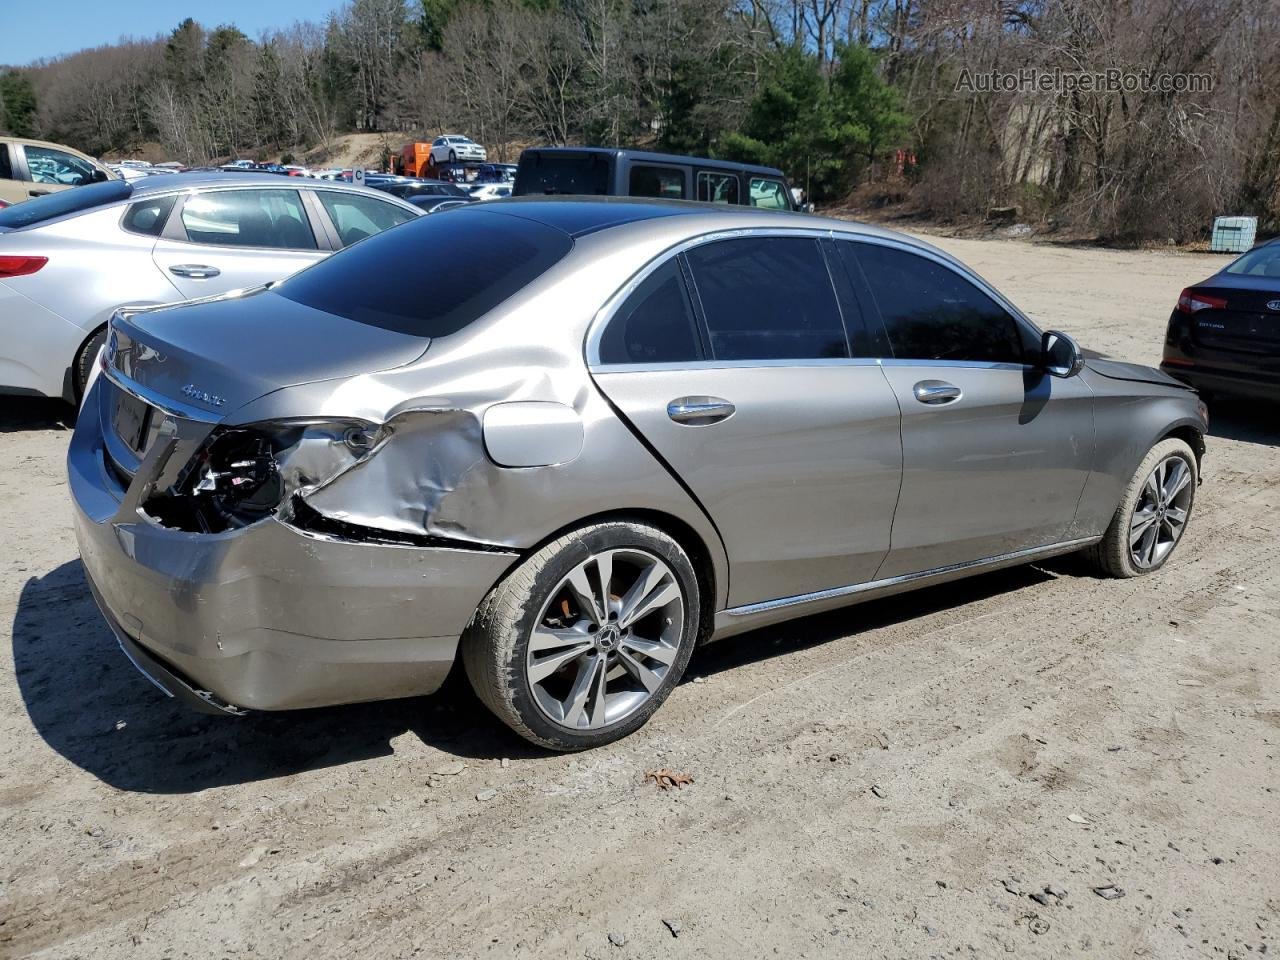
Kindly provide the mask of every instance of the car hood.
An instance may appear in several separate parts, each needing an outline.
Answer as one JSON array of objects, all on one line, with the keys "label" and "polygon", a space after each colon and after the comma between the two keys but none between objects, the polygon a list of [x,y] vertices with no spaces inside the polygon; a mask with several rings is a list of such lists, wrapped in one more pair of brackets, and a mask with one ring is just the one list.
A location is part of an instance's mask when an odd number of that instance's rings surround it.
[{"label": "car hood", "polygon": [[226,414],[255,399],[285,387],[376,372],[411,363],[423,355],[431,341],[357,322],[297,303],[269,290],[261,289],[245,295],[214,299],[155,310],[115,315],[107,350],[112,368],[146,390],[208,414]]},{"label": "car hood", "polygon": [[1094,373],[1110,379],[1153,384],[1173,387],[1184,390],[1189,389],[1186,385],[1155,368],[1145,365],[1102,358],[1090,358],[1085,361],[1086,367]]}]

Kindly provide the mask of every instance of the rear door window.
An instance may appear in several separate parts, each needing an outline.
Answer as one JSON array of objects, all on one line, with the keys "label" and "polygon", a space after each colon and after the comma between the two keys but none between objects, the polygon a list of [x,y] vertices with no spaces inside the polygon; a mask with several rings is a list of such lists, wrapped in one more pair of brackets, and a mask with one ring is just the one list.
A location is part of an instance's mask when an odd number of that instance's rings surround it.
[{"label": "rear door window", "polygon": [[644,279],[612,317],[600,343],[600,362],[606,364],[691,362],[702,358],[695,319],[683,276],[676,260],[672,258]]},{"label": "rear door window", "polygon": [[319,191],[318,196],[333,222],[343,247],[345,247],[414,218],[414,214],[395,204],[354,193],[342,193],[334,191]]},{"label": "rear door window", "polygon": [[194,243],[216,246],[280,249],[313,250],[318,247],[298,191],[286,189],[256,189],[211,191],[188,196],[179,217],[187,240]]},{"label": "rear door window", "polygon": [[83,186],[93,182],[96,168],[87,160],[64,151],[51,148],[25,144],[24,148],[29,176],[33,182],[45,184],[67,186]]},{"label": "rear door window", "polygon": [[734,205],[739,204],[739,177],[735,174],[706,171],[700,171],[697,175],[697,197],[698,201]]},{"label": "rear door window", "polygon": [[784,186],[780,181],[764,178],[750,178],[750,206],[766,209],[781,209],[785,210],[790,208]]},{"label": "rear door window", "polygon": [[10,158],[10,148],[8,143],[0,143],[0,179],[14,179],[12,171],[12,164]]},{"label": "rear door window", "polygon": [[816,240],[800,237],[752,237],[716,241],[692,248],[687,257],[706,325],[713,358],[725,360],[769,360],[847,358],[850,352],[842,317],[826,264]]},{"label": "rear door window", "polygon": [[684,195],[684,187],[685,171],[679,168],[653,166],[642,164],[634,164],[630,167],[628,193],[634,197],[649,197],[671,199],[682,199]]},{"label": "rear door window", "polygon": [[881,316],[895,359],[1014,363],[1025,363],[1027,338],[1015,318],[994,300],[958,272],[927,257],[879,244],[852,241],[839,243],[844,258],[855,257]]},{"label": "rear door window", "polygon": [[[283,296],[316,309],[389,330],[427,338],[451,335],[494,308],[548,270],[572,249],[572,240],[566,233],[523,218],[475,210],[414,218],[399,231],[381,233],[298,273],[273,289]],[[423,256],[423,250],[448,250],[449,256]],[[395,278],[387,282],[373,282],[378,278]]]}]

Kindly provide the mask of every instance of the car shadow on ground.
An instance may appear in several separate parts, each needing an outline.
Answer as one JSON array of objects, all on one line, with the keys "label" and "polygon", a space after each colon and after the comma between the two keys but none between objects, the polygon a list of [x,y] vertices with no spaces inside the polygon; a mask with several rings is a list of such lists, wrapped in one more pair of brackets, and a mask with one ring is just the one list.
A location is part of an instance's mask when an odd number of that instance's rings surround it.
[{"label": "car shadow on ground", "polygon": [[250,782],[393,755],[393,739],[408,733],[449,754],[477,758],[546,756],[499,724],[472,696],[463,677],[451,677],[444,690],[431,697],[236,718],[195,713],[158,691],[126,659],[96,608],[78,560],[64,564],[44,576],[30,578],[21,591],[12,631],[14,668],[21,695],[36,732],[59,754],[108,784],[122,790],[152,793],[185,793],[223,785]]},{"label": "car shadow on ground", "polygon": [[71,429],[75,426],[76,409],[64,401],[42,397],[9,396],[0,398],[0,433],[14,433],[34,430]]},{"label": "car shadow on ground", "polygon": [[[15,676],[34,729],[54,751],[117,790],[176,795],[220,786],[266,780],[395,754],[394,740],[407,733],[447,754],[469,758],[538,758],[552,755],[524,742],[492,717],[471,693],[459,671],[432,697],[237,718],[197,714],[156,690],[125,658],[95,606],[78,560],[27,581],[19,600],[12,630]],[[1051,575],[1032,567],[1021,567],[755,631],[698,650],[685,679],[711,674],[1042,582]]]},{"label": "car shadow on ground", "polygon": [[1280,446],[1280,403],[1263,400],[1224,397],[1213,398],[1209,404],[1210,416],[1209,436],[1214,437],[1270,446]]}]

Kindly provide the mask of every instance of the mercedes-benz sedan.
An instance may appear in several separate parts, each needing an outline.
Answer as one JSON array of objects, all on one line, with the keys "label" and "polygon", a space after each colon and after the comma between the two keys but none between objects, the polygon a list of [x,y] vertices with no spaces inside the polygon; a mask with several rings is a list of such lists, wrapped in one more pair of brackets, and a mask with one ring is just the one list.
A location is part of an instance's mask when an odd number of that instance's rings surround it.
[{"label": "mercedes-benz sedan", "polygon": [[1194,392],[1146,366],[1083,359],[1069,336],[1039,330],[1008,301],[954,259],[914,239],[841,221],[677,203],[568,200],[497,201],[419,220],[347,250],[275,286],[242,297],[118,317],[68,455],[79,545],[91,586],[123,649],[160,689],[210,710],[272,710],[431,693],[460,657],[479,696],[508,725],[534,742],[566,751],[601,744],[638,729],[672,691],[698,642],[835,607],[1067,552],[1084,551],[1100,571],[1126,578],[1166,564],[1186,529],[1196,493],[1207,417]]}]

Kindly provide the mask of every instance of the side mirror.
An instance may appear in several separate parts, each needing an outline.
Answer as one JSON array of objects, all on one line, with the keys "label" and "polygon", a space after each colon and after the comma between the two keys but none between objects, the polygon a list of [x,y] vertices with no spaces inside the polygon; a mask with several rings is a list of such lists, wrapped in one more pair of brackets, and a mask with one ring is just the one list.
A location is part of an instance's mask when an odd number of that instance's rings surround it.
[{"label": "side mirror", "polygon": [[1051,376],[1066,378],[1076,376],[1084,367],[1084,358],[1079,346],[1071,337],[1063,333],[1051,330],[1044,333],[1042,339],[1041,367]]},{"label": "side mirror", "polygon": [[88,182],[95,183],[107,182],[110,178],[106,171],[95,168]]},{"label": "side mirror", "polygon": [[811,214],[815,212],[816,208],[812,202],[805,202],[801,208],[802,212]]}]

